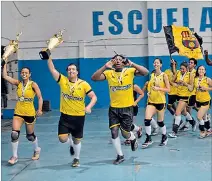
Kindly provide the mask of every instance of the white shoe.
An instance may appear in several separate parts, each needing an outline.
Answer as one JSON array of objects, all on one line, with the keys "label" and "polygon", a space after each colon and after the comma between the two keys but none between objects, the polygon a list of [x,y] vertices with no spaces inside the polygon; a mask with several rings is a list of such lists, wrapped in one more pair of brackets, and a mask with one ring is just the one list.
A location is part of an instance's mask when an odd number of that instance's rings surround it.
[{"label": "white shoe", "polygon": [[16,162],[17,164],[18,158],[13,156],[12,156],[8,162],[9,163],[12,165],[14,165]]},{"label": "white shoe", "polygon": [[170,138],[177,138],[177,136],[175,132],[170,133],[168,134]]}]

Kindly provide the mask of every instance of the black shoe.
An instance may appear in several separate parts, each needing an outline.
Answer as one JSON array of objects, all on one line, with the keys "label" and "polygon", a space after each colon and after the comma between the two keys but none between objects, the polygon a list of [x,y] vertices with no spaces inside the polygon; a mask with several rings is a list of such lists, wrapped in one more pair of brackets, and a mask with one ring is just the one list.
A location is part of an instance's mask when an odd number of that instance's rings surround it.
[{"label": "black shoe", "polygon": [[116,160],[114,160],[113,164],[117,165],[121,163],[125,160],[124,157],[124,155],[121,156],[119,155],[118,154]]},{"label": "black shoe", "polygon": [[73,146],[70,146],[70,154],[73,155],[74,155],[75,151],[74,153],[74,149]]},{"label": "black shoe", "polygon": [[132,151],[135,151],[138,147],[138,143],[136,138],[133,140],[131,140],[131,147]]},{"label": "black shoe", "polygon": [[146,134],[147,136],[145,141],[142,145],[143,150],[144,149],[148,147],[153,144],[153,142],[150,136]]},{"label": "black shoe", "polygon": [[159,145],[159,146],[163,146],[167,145],[168,139],[166,135],[162,135],[162,139],[160,144]]},{"label": "black shoe", "polygon": [[72,167],[79,167],[80,166],[79,159],[74,158],[73,162],[72,163]]}]

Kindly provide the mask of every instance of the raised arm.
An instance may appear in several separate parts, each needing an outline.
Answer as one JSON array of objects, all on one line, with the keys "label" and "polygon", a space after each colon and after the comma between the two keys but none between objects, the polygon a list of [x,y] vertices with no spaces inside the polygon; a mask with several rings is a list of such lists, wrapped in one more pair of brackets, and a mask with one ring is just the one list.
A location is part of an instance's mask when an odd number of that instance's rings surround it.
[{"label": "raised arm", "polygon": [[51,57],[49,57],[48,62],[48,67],[52,75],[56,81],[58,81],[60,74],[55,68]]},{"label": "raised arm", "polygon": [[205,60],[207,64],[207,65],[212,66],[212,60],[209,59],[208,55],[208,51],[206,49],[204,52],[205,56]]},{"label": "raised arm", "polygon": [[128,60],[129,64],[128,62],[129,66],[130,66],[136,69],[135,74],[137,76],[145,76],[149,74],[148,68],[147,70],[145,67],[144,67],[135,63],[130,60]]},{"label": "raised arm", "polygon": [[91,78],[93,81],[102,81],[106,79],[105,75],[102,73],[106,70],[106,66],[105,65],[103,66],[94,73]]},{"label": "raised arm", "polygon": [[42,114],[43,100],[41,92],[39,86],[38,87],[37,83],[33,82],[32,87],[36,94],[38,98],[38,105],[37,116],[43,115]]},{"label": "raised arm", "polygon": [[4,79],[8,81],[10,83],[14,85],[18,85],[19,84],[19,80],[13,78],[7,75],[7,64],[4,64],[3,71],[3,75],[2,75]]},{"label": "raised arm", "polygon": [[138,103],[144,96],[144,92],[143,91],[138,85],[134,84],[134,91],[136,91],[139,95],[139,97],[135,100],[134,105],[134,106],[138,104]]},{"label": "raised arm", "polygon": [[107,68],[112,69],[113,69],[114,60],[112,59],[109,61],[103,66],[94,73],[91,78],[93,81],[102,81],[106,79],[105,75],[103,73]]}]

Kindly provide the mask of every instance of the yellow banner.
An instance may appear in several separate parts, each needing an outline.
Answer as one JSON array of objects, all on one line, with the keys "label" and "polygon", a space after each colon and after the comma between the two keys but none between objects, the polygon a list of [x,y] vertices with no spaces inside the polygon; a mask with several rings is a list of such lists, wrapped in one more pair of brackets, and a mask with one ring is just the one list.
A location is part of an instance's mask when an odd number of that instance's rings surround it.
[{"label": "yellow banner", "polygon": [[179,55],[186,56],[189,58],[202,59],[203,59],[203,55],[201,51],[200,45],[198,41],[191,31],[188,27],[184,27],[172,25],[172,34],[173,32],[175,46],[179,49]]}]

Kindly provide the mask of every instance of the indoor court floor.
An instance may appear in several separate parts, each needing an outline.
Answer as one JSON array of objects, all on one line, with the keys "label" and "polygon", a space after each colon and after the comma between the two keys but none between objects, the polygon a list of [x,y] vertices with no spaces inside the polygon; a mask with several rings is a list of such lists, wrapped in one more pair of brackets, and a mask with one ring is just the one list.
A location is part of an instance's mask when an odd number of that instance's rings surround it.
[{"label": "indoor court floor", "polygon": [[[154,143],[148,149],[141,149],[141,145],[145,139],[145,134],[139,141],[139,149],[132,153],[130,146],[121,145],[125,156],[125,162],[119,165],[113,165],[112,162],[116,157],[116,153],[110,141],[110,132],[108,128],[108,122],[107,109],[96,109],[91,114],[86,116],[86,119],[80,161],[80,167],[76,168],[71,167],[72,158],[69,153],[69,148],[68,144],[63,144],[58,141],[57,134],[57,127],[60,114],[58,110],[51,111],[46,113],[41,117],[37,119],[35,133],[38,137],[39,144],[42,149],[40,159],[32,162],[31,157],[33,153],[33,149],[32,144],[26,139],[25,128],[23,125],[20,136],[19,149],[19,161],[13,166],[8,165],[7,161],[11,156],[12,151],[10,141],[10,129],[2,131],[1,140],[2,140],[1,147],[1,180],[4,181],[212,181],[212,169],[211,165],[212,157],[212,137],[208,137],[204,139],[198,139],[199,131],[197,127],[196,132],[189,131],[180,133],[180,135],[177,139],[169,138],[168,146],[162,147],[157,146],[161,139],[161,134],[152,137]],[[170,114],[166,111],[165,122],[169,133],[171,131],[172,119]],[[137,125],[143,125],[144,114],[144,109],[140,109],[137,118]]]}]

